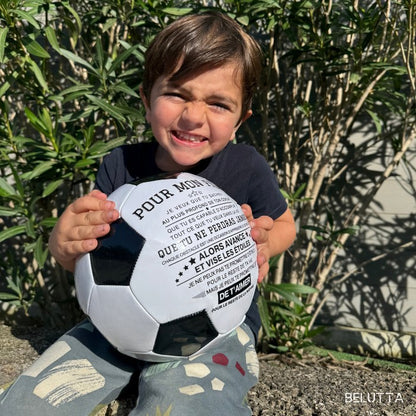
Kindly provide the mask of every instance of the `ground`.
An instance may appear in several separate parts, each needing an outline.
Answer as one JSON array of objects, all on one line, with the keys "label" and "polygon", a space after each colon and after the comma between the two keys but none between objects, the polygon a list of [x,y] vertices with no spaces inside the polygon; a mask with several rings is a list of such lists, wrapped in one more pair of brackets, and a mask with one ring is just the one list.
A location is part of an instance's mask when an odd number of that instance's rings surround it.
[{"label": "ground", "polygon": [[[331,356],[323,357],[309,354],[300,359],[274,355],[260,355],[260,382],[249,394],[249,400],[254,416],[294,416],[299,415],[312,416],[317,415],[328,416],[371,415],[412,416],[416,415],[416,372],[393,369],[377,369],[364,362],[341,361]],[[0,386],[7,384],[32,363],[59,335],[56,331],[34,327],[8,326],[0,323]],[[99,416],[125,416],[134,402],[134,397],[128,396],[119,402],[112,403],[108,408],[101,411]]]}]

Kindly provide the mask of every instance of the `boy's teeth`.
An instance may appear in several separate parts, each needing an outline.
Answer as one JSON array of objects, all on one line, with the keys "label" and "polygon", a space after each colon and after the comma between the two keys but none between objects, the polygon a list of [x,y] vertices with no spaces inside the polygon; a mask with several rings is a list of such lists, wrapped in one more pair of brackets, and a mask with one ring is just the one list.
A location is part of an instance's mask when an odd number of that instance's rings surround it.
[{"label": "boy's teeth", "polygon": [[204,139],[200,136],[196,136],[183,133],[177,133],[177,137],[180,139],[193,142],[200,142]]}]

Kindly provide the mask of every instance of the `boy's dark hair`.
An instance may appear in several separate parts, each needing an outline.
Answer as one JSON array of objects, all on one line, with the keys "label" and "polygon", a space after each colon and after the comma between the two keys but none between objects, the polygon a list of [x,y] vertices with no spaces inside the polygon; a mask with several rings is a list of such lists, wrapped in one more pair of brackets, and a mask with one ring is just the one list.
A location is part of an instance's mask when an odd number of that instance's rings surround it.
[{"label": "boy's dark hair", "polygon": [[163,29],[154,39],[149,46],[145,55],[146,59],[143,83],[143,93],[150,103],[150,93],[155,82],[160,76],[172,74],[170,80],[174,82],[185,79],[202,71],[215,68],[230,62],[236,63],[237,72],[236,76],[241,76],[242,88],[242,117],[251,107],[251,102],[258,80],[261,69],[261,50],[258,44],[241,28],[239,24],[225,14],[217,12],[207,12],[182,17]]}]

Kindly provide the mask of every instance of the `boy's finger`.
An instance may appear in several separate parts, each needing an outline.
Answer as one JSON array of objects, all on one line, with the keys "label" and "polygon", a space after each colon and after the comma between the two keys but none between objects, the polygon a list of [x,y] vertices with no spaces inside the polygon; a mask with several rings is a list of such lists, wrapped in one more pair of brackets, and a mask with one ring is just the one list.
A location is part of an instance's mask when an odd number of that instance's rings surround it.
[{"label": "boy's finger", "polygon": [[93,250],[97,247],[98,243],[97,239],[89,239],[87,240],[83,240],[67,242],[63,247],[62,252],[66,258],[71,258],[76,259],[76,258]]},{"label": "boy's finger", "polygon": [[269,263],[267,262],[261,266],[259,267],[258,282],[259,283],[261,283],[266,276],[269,270]]},{"label": "boy's finger", "polygon": [[241,207],[243,211],[243,212],[246,217],[248,221],[252,221],[254,219],[251,208],[248,204],[242,204]]},{"label": "boy's finger", "polygon": [[[115,203],[112,201],[106,199],[98,198],[90,194],[85,196],[78,199],[72,203],[69,207],[71,212],[75,214],[92,211],[109,210],[114,209]],[[100,193],[104,196],[105,194]]]},{"label": "boy's finger", "polygon": [[76,243],[89,240],[93,240],[103,236],[107,234],[110,230],[110,224],[103,223],[98,225],[80,226],[75,227],[70,231],[68,232],[67,236],[67,240],[64,244],[70,245],[72,243],[76,244]]},{"label": "boy's finger", "polygon": [[263,228],[257,227],[255,227],[251,229],[251,236],[256,243],[257,245],[266,243],[268,240],[268,231],[267,231]]},{"label": "boy's finger", "polygon": [[266,230],[269,231],[273,228],[274,222],[271,217],[266,216],[262,216],[253,220],[255,228],[256,227],[261,228]]},{"label": "boy's finger", "polygon": [[114,209],[109,210],[99,211],[91,211],[84,214],[79,214],[77,217],[77,225],[88,226],[99,225],[104,224],[108,224],[118,219],[119,215],[118,211]]},{"label": "boy's finger", "polygon": [[92,196],[96,198],[104,200],[107,199],[107,195],[106,194],[102,192],[97,189],[95,189],[88,194],[86,195]]}]

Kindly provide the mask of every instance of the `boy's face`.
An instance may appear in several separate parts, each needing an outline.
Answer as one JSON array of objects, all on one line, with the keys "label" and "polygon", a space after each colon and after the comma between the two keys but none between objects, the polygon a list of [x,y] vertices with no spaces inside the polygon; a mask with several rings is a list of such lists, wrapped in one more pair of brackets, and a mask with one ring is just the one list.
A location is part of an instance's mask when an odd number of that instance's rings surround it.
[{"label": "boy's face", "polygon": [[251,110],[241,117],[242,101],[242,94],[240,80],[234,64],[227,64],[220,67],[202,72],[193,77],[175,84],[170,81],[168,76],[162,76],[158,78],[152,88],[149,101],[142,96],[146,110],[146,118],[159,145],[156,155],[156,162],[159,168],[165,171],[181,171],[189,169],[203,159],[210,157],[222,150],[230,140],[234,139],[236,131],[241,123],[251,115]]}]

